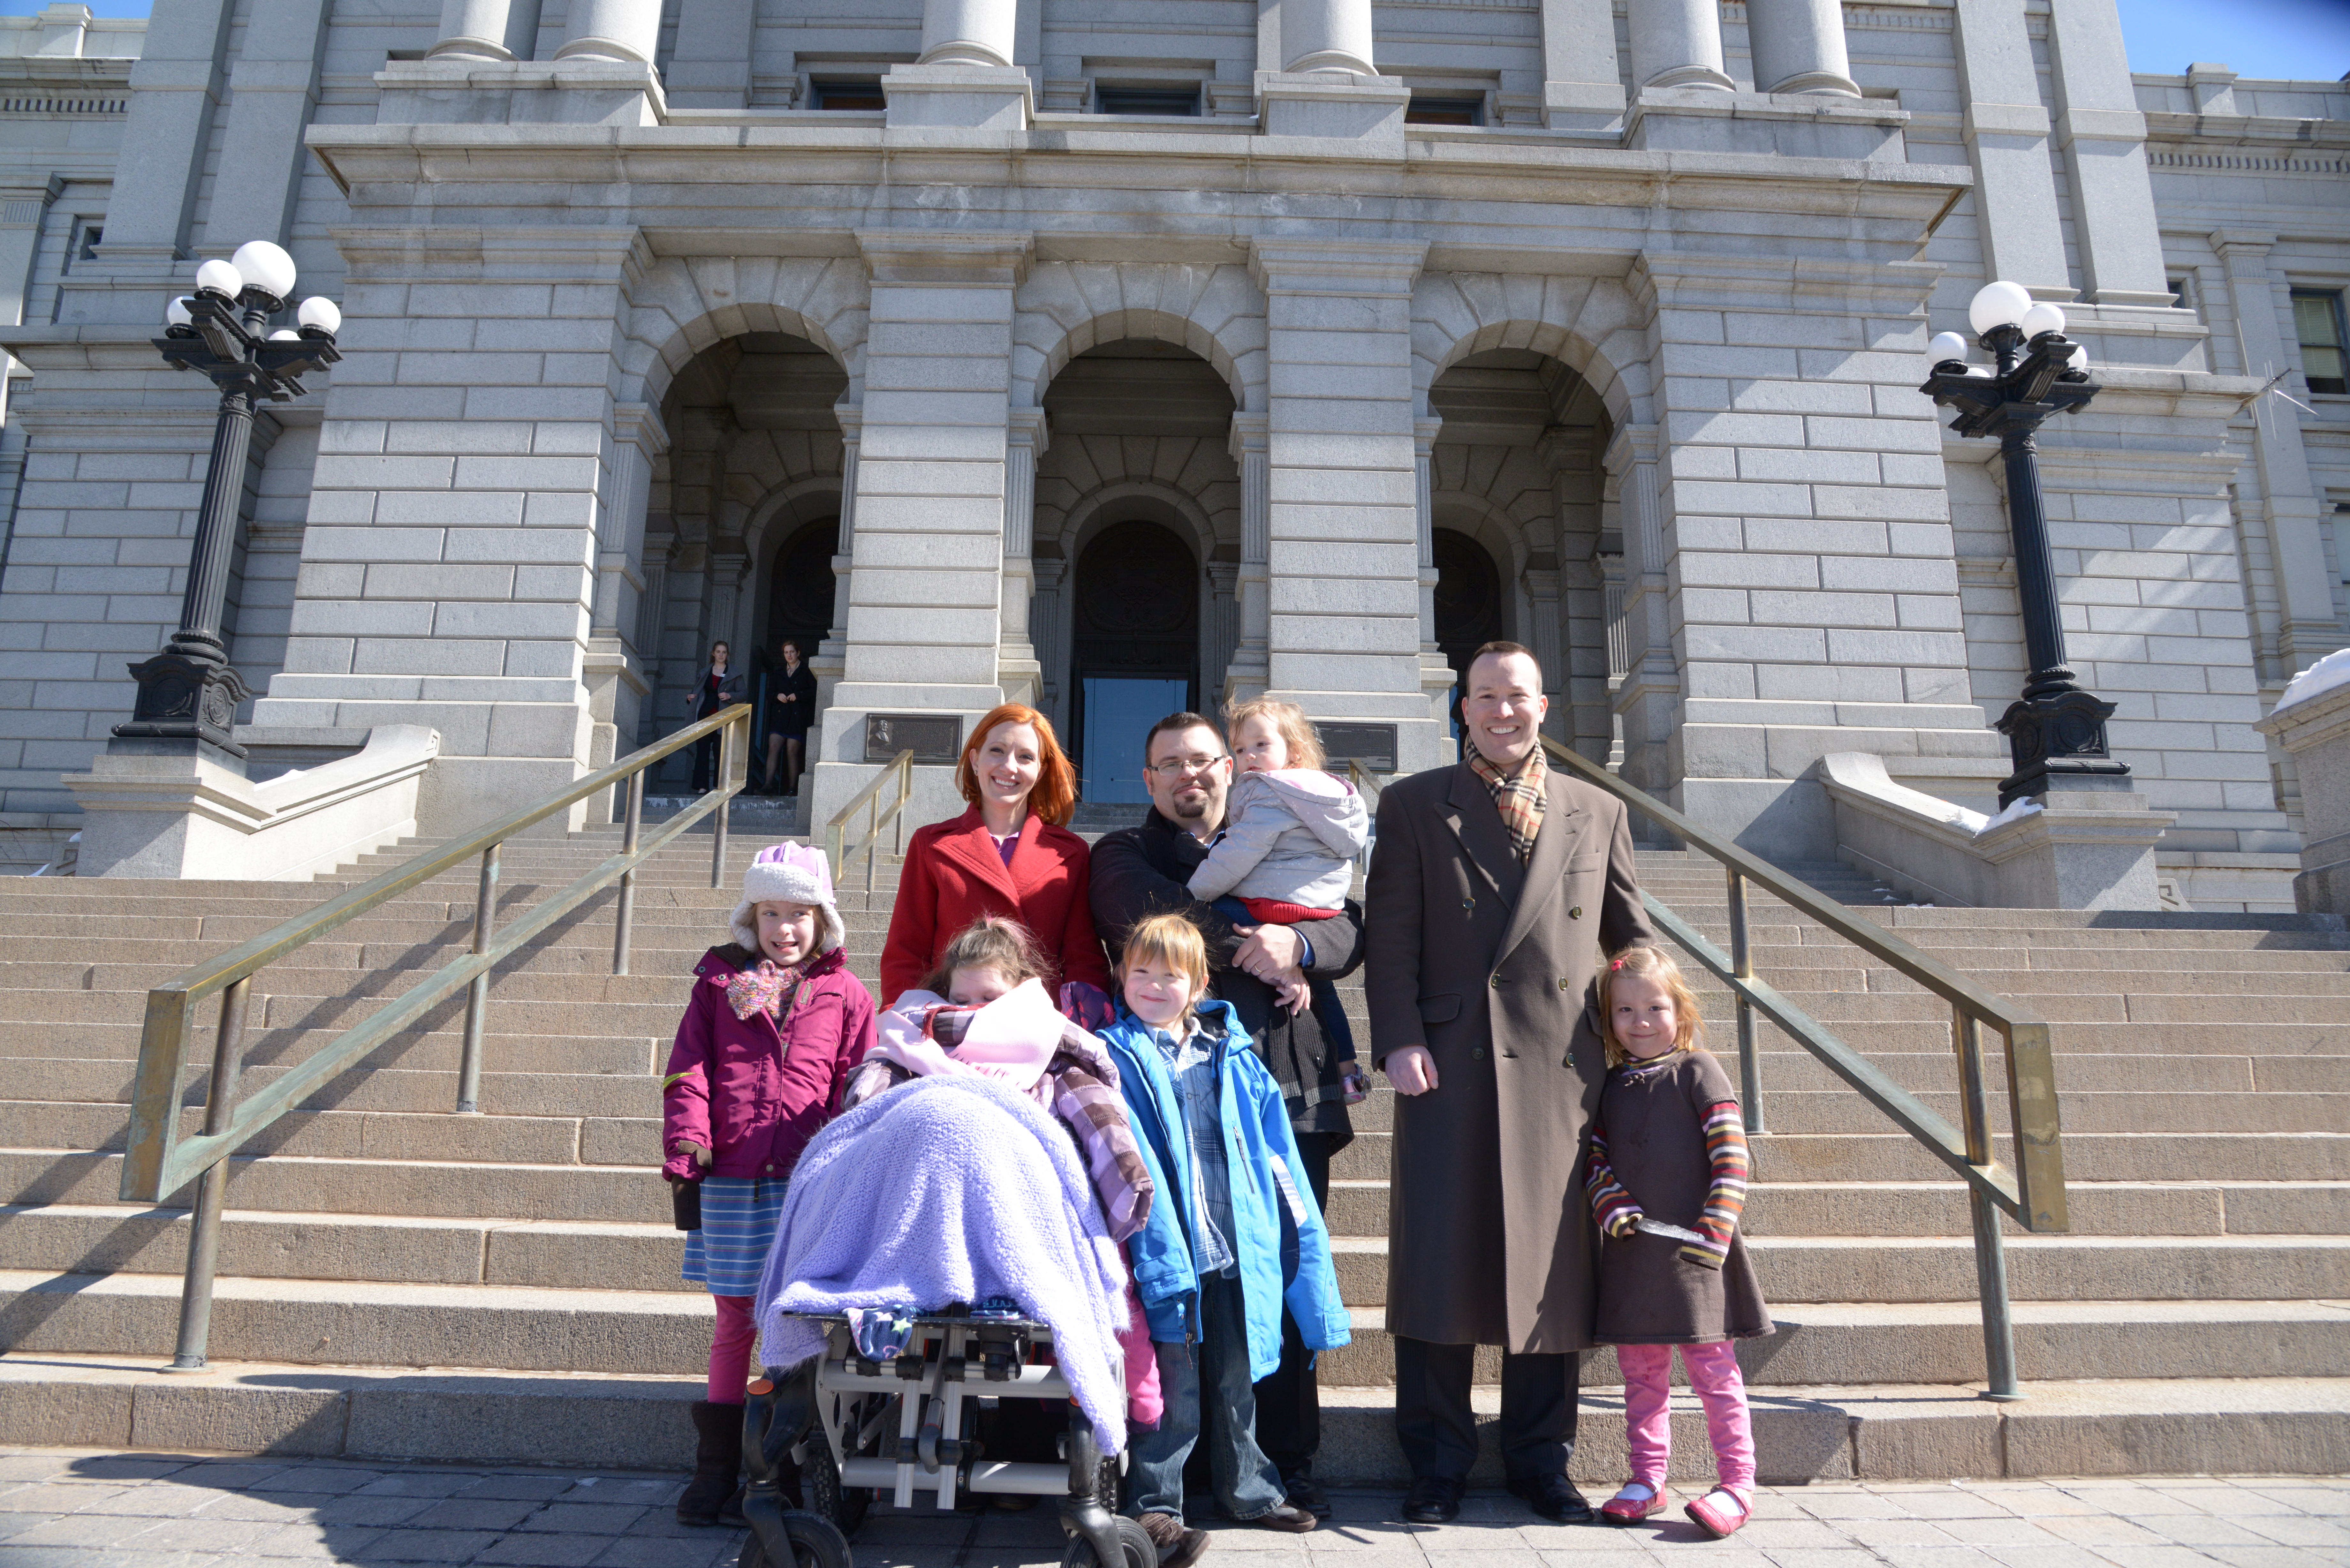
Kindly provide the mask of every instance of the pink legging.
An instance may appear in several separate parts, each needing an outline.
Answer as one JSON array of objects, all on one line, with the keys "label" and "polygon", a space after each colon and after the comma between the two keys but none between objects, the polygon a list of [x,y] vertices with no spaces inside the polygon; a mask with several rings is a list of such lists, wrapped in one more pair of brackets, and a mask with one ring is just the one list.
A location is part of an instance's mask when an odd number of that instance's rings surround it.
[{"label": "pink legging", "polygon": [[708,1372],[707,1398],[712,1404],[743,1405],[745,1401],[750,1363],[756,1335],[752,1311],[752,1296],[713,1295],[717,1311]]},{"label": "pink legging", "polygon": [[[1679,1346],[1687,1375],[1705,1410],[1721,1486],[1746,1500],[1754,1485],[1755,1461],[1749,1407],[1733,1346],[1726,1342]],[[1616,1348],[1624,1380],[1632,1480],[1660,1493],[1666,1481],[1670,1449],[1669,1380],[1674,1346],[1668,1345],[1619,1345]]]}]

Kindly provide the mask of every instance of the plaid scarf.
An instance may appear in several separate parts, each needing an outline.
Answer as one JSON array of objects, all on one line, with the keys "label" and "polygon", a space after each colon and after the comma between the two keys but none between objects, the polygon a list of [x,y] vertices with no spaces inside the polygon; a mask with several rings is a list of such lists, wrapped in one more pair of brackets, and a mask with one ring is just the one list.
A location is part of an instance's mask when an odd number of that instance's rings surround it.
[{"label": "plaid scarf", "polygon": [[794,992],[807,971],[805,964],[779,966],[771,960],[762,960],[754,971],[740,971],[726,982],[727,999],[738,1019],[745,1020],[755,1012],[764,1012],[779,1023]]},{"label": "plaid scarf", "polygon": [[1494,803],[1515,855],[1523,867],[1529,859],[1543,823],[1546,804],[1546,765],[1539,744],[1532,751],[1514,776],[1504,774],[1471,744],[1467,754],[1470,768],[1491,790]]}]

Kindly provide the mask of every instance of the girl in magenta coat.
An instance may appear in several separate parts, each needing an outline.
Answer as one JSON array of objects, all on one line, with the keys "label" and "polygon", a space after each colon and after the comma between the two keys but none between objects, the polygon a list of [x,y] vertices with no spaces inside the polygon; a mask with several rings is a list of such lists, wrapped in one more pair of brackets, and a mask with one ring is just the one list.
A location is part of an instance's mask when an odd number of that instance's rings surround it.
[{"label": "girl in magenta coat", "polygon": [[698,1181],[702,1226],[688,1234],[682,1277],[705,1284],[717,1307],[705,1399],[692,1408],[700,1440],[695,1479],[678,1501],[678,1518],[688,1524],[715,1524],[729,1506],[740,1466],[744,1398],[754,1340],[752,1301],[776,1230],[788,1176],[805,1147],[838,1109],[848,1075],[876,1039],[876,1008],[869,992],[848,971],[826,857],[816,849],[787,843],[762,850],[747,871],[743,898],[730,920],[733,942],[711,949],[701,961],[664,1076],[664,1174],[673,1182]]}]

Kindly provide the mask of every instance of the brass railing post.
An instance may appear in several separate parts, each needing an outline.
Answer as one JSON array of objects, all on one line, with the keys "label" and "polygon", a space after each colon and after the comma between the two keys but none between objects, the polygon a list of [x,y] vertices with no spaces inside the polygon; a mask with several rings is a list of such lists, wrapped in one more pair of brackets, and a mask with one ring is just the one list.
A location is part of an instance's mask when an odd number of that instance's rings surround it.
[{"label": "brass railing post", "polygon": [[[228,1159],[224,1157],[209,1167],[201,1177],[192,1215],[176,1350],[169,1372],[202,1371],[206,1366],[210,1319],[228,1175]],[[241,1074],[244,1029],[251,983],[250,975],[235,981],[224,991],[204,1118],[204,1133],[212,1136],[225,1129],[235,1108]]]},{"label": "brass railing post", "polygon": [[[632,914],[636,872],[633,866],[621,875],[617,905],[613,974],[626,977],[629,971]],[[641,823],[645,773],[641,769],[630,776],[627,787],[622,850],[623,855],[634,855],[638,846]]]},{"label": "brass railing post", "polygon": [[[2022,1399],[2015,1361],[2012,1315],[2003,1251],[2003,1238],[1996,1206],[1971,1183],[1967,1189],[1972,1222],[1986,1358],[1987,1384],[1984,1398],[2004,1402]],[[1969,1163],[1981,1168],[1990,1167],[1995,1158],[1989,1125],[1979,1022],[1962,1007],[1953,1007],[1953,1035],[1960,1076],[1961,1127]]]},{"label": "brass railing post", "polygon": [[[1759,1135],[1767,1131],[1762,1100],[1753,1007],[1745,995],[1738,994],[1735,1002],[1742,1106],[1745,1132]],[[1726,870],[1733,972],[1740,979],[1753,980],[1746,878],[1732,867]]]},{"label": "brass railing post", "polygon": [[[491,976],[486,967],[469,982],[456,1109],[458,1114],[477,1114],[482,1064],[483,1040]],[[471,951],[477,955],[487,951],[494,932],[501,846],[494,843],[483,854],[477,906]]]},{"label": "brass railing post", "polygon": [[723,887],[727,846],[731,795],[723,795],[732,783],[732,771],[735,750],[735,725],[730,723],[720,732],[721,745],[715,787],[723,796],[714,813],[713,849],[710,885],[714,888]]}]

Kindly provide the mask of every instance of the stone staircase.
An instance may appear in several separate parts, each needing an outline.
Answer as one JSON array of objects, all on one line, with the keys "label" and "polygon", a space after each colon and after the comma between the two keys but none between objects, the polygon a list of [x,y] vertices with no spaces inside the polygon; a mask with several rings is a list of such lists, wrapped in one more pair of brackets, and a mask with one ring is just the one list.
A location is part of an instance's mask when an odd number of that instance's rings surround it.
[{"label": "stone staircase", "polygon": [[[183,1194],[153,1210],[115,1202],[144,988],[396,863],[413,845],[315,885],[12,880],[0,901],[0,1427],[25,1442],[681,1467],[708,1343],[708,1300],[683,1284],[657,1165],[659,1078],[691,964],[722,930],[755,837],[737,832],[723,889],[709,888],[707,834],[683,838],[640,877],[631,977],[610,976],[611,897],[581,910],[499,971],[489,1020],[481,1116],[453,1116],[462,996],[284,1119],[233,1165],[207,1373],[157,1376],[172,1343],[187,1228]],[[1780,1333],[1743,1347],[1766,1479],[2350,1470],[2350,942],[2333,919],[1950,909],[1898,906],[1839,867],[1800,867],[1819,887],[2054,1020],[2074,1232],[2008,1240],[2024,1403],[1981,1401],[1981,1345],[1967,1207],[1960,1184],[1808,1056],[1762,1025],[1765,1108],[1748,1231]],[[382,907],[258,977],[247,1031],[254,1087],[466,945],[475,894],[470,867]],[[1323,1358],[1327,1478],[1393,1479],[1389,1345],[1381,1325],[1389,1099],[1384,1089],[1357,1111],[1358,1137],[1336,1163],[1330,1213],[1356,1343]],[[1945,1006],[1772,898],[1754,898],[1752,940],[1760,971],[1947,1116],[1957,1112]],[[612,851],[612,829],[506,847],[503,902],[521,909]],[[1644,851],[1645,886],[1727,946],[1721,873],[1702,857]],[[1592,1355],[1579,1473],[1612,1485],[1622,1462],[1611,1354]],[[885,866],[868,911],[860,868],[839,875],[855,968],[871,982],[895,877]],[[1676,1469],[1694,1478],[1710,1465],[1694,1407],[1677,1417]],[[1718,1050],[1735,1055],[1726,993],[1700,983]],[[203,1044],[188,1098],[203,1096]]]}]

